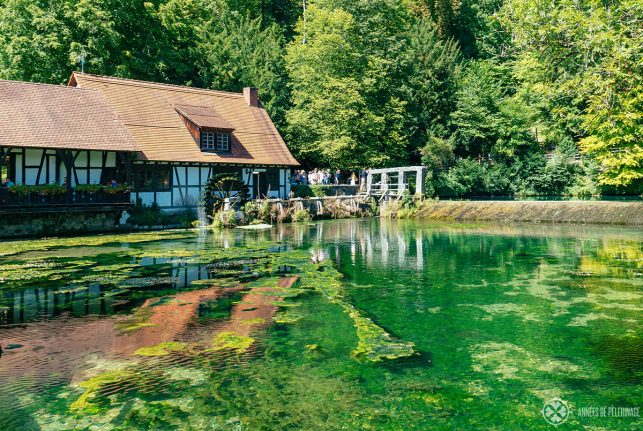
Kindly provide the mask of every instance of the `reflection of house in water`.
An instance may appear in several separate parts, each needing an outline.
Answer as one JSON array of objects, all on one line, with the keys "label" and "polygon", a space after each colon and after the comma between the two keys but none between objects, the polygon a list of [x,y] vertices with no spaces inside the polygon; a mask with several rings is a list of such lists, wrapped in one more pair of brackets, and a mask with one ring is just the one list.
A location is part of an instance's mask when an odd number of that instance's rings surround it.
[{"label": "reflection of house in water", "polygon": [[[277,308],[275,303],[284,298],[271,295],[272,287],[259,287],[248,290],[238,287],[226,289],[216,286],[216,280],[206,283],[203,289],[185,289],[191,282],[208,278],[207,266],[173,263],[164,271],[176,280],[170,285],[176,292],[148,298],[135,304],[129,303],[122,297],[102,295],[97,283],[85,290],[56,294],[53,290],[33,289],[4,295],[10,305],[9,312],[5,314],[2,343],[18,347],[7,351],[0,359],[0,409],[10,404],[14,387],[23,387],[37,380],[44,387],[68,382],[105,357],[127,362],[140,347],[148,347],[171,341],[189,341],[203,348],[209,347],[212,339],[217,333],[231,331],[239,335],[249,336],[253,332],[270,324]],[[239,294],[239,301],[229,302],[230,310],[224,317],[201,319],[201,305],[210,301],[217,301],[231,294]],[[298,278],[285,276],[280,280],[279,287],[286,288],[291,286]],[[170,262],[166,259],[151,259],[141,263],[145,265],[161,265]],[[116,315],[109,315],[124,310],[129,312]]]},{"label": "reflection of house in water", "polygon": [[[0,325],[7,325],[25,323],[38,320],[55,318],[66,312],[71,317],[76,317],[92,315],[110,315],[127,311],[140,304],[126,299],[127,289],[120,294],[111,295],[115,290],[113,285],[102,286],[98,283],[91,283],[85,288],[73,286],[58,287],[54,288],[37,287],[11,291],[0,291]],[[196,280],[205,280],[210,278],[207,266],[190,264],[183,261],[164,258],[143,258],[138,262],[142,266],[147,267],[168,265],[168,268],[160,268],[154,277],[138,278],[133,278],[123,283],[125,289],[131,288],[142,289],[148,288],[155,289],[165,287],[179,290],[187,287]]]}]

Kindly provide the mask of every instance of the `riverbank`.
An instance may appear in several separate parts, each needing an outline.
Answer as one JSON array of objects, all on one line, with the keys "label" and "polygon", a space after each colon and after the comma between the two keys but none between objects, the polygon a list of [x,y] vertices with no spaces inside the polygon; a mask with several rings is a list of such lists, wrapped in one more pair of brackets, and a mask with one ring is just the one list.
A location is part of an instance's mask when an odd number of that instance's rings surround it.
[{"label": "riverbank", "polygon": [[570,223],[593,224],[643,225],[643,202],[589,201],[424,201],[412,218],[423,219],[469,221],[531,222],[544,223]]}]

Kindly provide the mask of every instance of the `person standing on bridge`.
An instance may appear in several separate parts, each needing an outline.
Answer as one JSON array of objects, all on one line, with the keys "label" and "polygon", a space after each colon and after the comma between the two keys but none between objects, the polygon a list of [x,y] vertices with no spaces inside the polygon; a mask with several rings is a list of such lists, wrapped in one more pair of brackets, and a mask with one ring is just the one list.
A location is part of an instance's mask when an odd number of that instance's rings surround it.
[{"label": "person standing on bridge", "polygon": [[368,174],[366,168],[362,168],[360,172],[360,190],[364,191],[366,188],[367,178]]}]

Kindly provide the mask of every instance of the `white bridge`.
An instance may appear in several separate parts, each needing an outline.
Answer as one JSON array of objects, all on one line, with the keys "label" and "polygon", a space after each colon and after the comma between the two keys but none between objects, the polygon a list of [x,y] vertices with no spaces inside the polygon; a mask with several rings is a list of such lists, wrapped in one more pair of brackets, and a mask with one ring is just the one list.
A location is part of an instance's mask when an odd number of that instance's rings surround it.
[{"label": "white bridge", "polygon": [[[408,190],[413,195],[419,195],[424,194],[424,184],[427,168],[423,166],[411,166],[409,167],[401,167],[377,169],[368,170],[365,194],[368,196],[376,197],[380,200],[387,198],[398,198],[402,196],[404,192]],[[414,190],[410,187],[414,184]]]}]

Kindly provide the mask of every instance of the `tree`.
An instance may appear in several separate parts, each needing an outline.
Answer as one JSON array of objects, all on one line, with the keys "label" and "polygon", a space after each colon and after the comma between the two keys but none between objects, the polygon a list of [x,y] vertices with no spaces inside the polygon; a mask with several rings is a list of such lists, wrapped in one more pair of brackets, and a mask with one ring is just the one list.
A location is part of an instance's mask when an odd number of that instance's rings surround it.
[{"label": "tree", "polygon": [[0,78],[51,83],[62,83],[69,78],[71,69],[70,60],[70,50],[73,39],[65,16],[68,9],[68,2],[64,0],[49,1],[43,0],[8,0],[0,5],[0,68]]},{"label": "tree", "polygon": [[437,29],[430,20],[422,18],[409,31],[410,43],[405,58],[407,65],[405,85],[408,89],[408,111],[410,118],[409,122],[411,137],[411,145],[408,150],[412,153],[424,145],[428,134],[444,137],[448,135],[448,120],[449,116],[455,108],[457,77],[459,69],[459,50],[456,43],[452,39],[443,40],[439,37]]},{"label": "tree", "polygon": [[[588,104],[583,120],[583,127],[588,136],[580,140],[580,149],[591,157],[602,167],[598,177],[600,184],[615,187],[638,194],[643,193],[643,34],[629,25],[630,21],[637,22],[637,12],[641,12],[641,8],[627,2],[617,12],[617,19],[621,24],[618,34],[618,44],[611,49],[611,55],[603,61],[601,67],[593,70],[586,75],[593,85],[589,91]],[[638,24],[643,22],[643,14],[638,14]]]},{"label": "tree", "polygon": [[641,146],[641,63],[643,52],[643,38],[641,33],[642,11],[639,1],[631,0],[608,2],[594,0],[549,2],[545,0],[513,0],[505,4],[499,16],[504,26],[511,31],[517,64],[528,64],[539,73],[531,73],[528,82],[530,86],[548,100],[547,112],[551,121],[559,128],[565,130],[579,143],[582,150],[597,161],[602,168],[598,178],[603,185],[639,188],[643,177],[643,150]]},{"label": "tree", "polygon": [[501,110],[501,102],[508,94],[508,78],[506,69],[494,63],[486,61],[479,61],[470,63],[461,78],[456,96],[457,100],[456,109],[451,116],[451,123],[455,131],[456,153],[462,156],[470,155],[487,157],[491,153],[499,139],[505,122]]},{"label": "tree", "polygon": [[287,114],[289,142],[302,162],[313,164],[353,169],[362,166],[380,166],[404,163],[408,156],[405,151],[408,140],[406,104],[400,91],[400,66],[395,58],[404,46],[404,37],[399,34],[401,11],[386,1],[369,2],[361,0],[357,2],[341,2],[325,1],[310,5],[307,16],[307,37],[304,45],[302,22],[297,26],[297,36],[287,49],[286,61],[292,88],[292,107]]},{"label": "tree", "polygon": [[251,18],[229,10],[222,10],[220,15],[215,15],[203,26],[196,49],[199,54],[198,66],[200,78],[205,85],[210,88],[239,92],[246,86],[253,86],[259,88],[262,102],[278,126],[283,125],[288,96],[288,88],[284,57],[284,40],[280,30],[275,23],[263,28],[261,18]]},{"label": "tree", "polygon": [[409,0],[408,4],[411,10],[422,17],[429,17],[435,23],[440,35],[443,37],[448,38],[456,36],[457,26],[457,21],[459,16],[461,0]]},{"label": "tree", "polygon": [[0,76],[4,78],[51,83],[66,83],[72,71],[80,68],[78,56],[83,48],[86,53],[85,72],[183,84],[191,84],[196,76],[194,65],[194,51],[189,48],[194,42],[194,29],[198,29],[203,18],[200,0],[170,0],[163,2],[133,2],[118,0],[9,0],[0,6],[0,39],[3,49],[0,53]]}]

